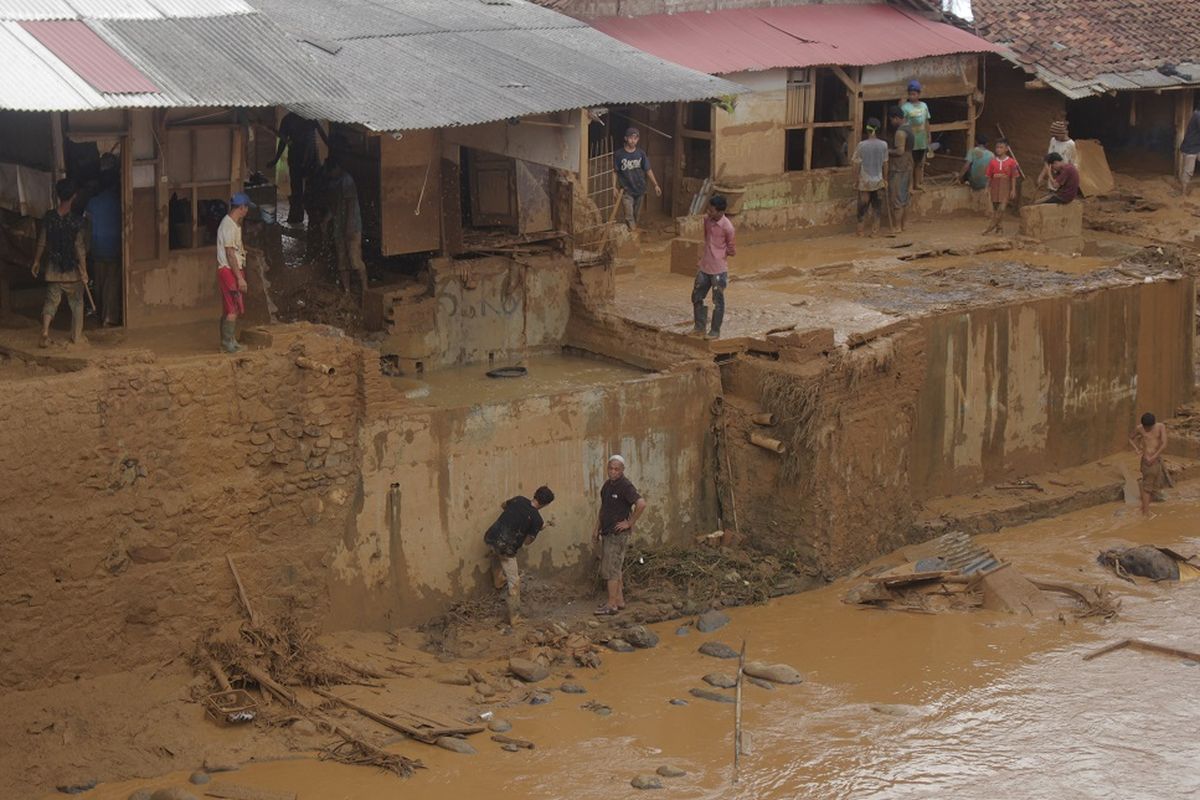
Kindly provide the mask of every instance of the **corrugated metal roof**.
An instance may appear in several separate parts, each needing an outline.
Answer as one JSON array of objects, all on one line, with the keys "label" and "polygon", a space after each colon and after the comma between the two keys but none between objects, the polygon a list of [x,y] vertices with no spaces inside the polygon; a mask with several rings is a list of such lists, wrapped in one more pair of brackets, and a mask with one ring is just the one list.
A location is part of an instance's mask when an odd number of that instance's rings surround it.
[{"label": "corrugated metal roof", "polygon": [[[29,111],[71,111],[110,108],[224,106],[268,106],[345,94],[344,89],[307,55],[307,47],[296,42],[264,15],[252,9],[250,13],[211,17],[88,20],[86,26],[146,76],[156,91],[125,93],[98,90],[20,26],[29,22],[0,21],[0,46],[5,56],[5,80],[0,83],[0,108]],[[151,0],[162,7],[169,0]],[[7,11],[0,6],[0,18]]]},{"label": "corrugated metal roof", "polygon": [[[350,91],[350,98],[317,100],[289,105],[306,116],[361,124],[380,132],[468,125],[602,104],[663,102],[704,99],[743,91],[740,86],[675,65],[630,47],[579,22],[524,0],[510,0],[502,4],[465,0],[254,0],[256,5],[299,38],[310,41],[335,40],[339,47],[335,54],[315,46],[308,49]],[[370,27],[344,11],[347,6],[370,5]]]},{"label": "corrugated metal roof", "polygon": [[74,20],[21,21],[21,26],[75,73],[100,92],[124,94],[133,93],[153,93],[158,91],[157,87],[126,58],[116,51],[81,21]]},{"label": "corrugated metal roof", "polygon": [[253,13],[255,9],[243,0],[4,0],[0,5],[0,19],[13,20],[94,19],[155,19],[179,17],[217,16]]},{"label": "corrugated metal roof", "polygon": [[715,74],[822,65],[870,65],[967,52],[996,52],[996,46],[961,29],[882,4],[862,5],[841,4],[739,9],[646,16],[634,18],[614,17],[591,20],[592,26],[639,49],[693,69]]}]

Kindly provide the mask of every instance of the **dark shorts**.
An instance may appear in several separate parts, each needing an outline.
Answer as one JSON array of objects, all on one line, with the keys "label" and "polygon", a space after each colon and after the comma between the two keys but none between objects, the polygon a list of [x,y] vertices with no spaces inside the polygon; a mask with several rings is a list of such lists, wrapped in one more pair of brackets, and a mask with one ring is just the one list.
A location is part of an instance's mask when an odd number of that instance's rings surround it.
[{"label": "dark shorts", "polygon": [[922,163],[925,159],[926,155],[926,149],[917,150],[915,148],[912,153],[914,164],[918,164]]}]

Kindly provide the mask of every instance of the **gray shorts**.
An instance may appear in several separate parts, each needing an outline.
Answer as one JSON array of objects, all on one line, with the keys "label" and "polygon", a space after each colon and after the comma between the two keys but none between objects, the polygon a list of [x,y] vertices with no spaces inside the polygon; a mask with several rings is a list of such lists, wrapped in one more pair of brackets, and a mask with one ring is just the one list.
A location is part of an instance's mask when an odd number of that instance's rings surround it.
[{"label": "gray shorts", "polygon": [[622,576],[623,562],[631,536],[629,531],[618,533],[616,532],[601,536],[601,544],[602,548],[600,572],[602,580],[619,580]]},{"label": "gray shorts", "polygon": [[61,282],[57,281],[46,282],[46,294],[42,312],[43,316],[54,316],[60,304],[62,298],[66,297],[72,315],[76,315],[82,310],[83,296],[83,281],[77,281]]}]

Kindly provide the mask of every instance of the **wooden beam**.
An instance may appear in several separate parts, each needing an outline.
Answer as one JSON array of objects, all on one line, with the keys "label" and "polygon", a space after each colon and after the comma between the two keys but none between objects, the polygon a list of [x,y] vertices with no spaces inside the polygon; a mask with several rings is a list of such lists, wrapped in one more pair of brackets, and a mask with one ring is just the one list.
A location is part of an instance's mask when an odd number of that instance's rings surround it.
[{"label": "wooden beam", "polygon": [[861,88],[859,83],[851,79],[849,75],[840,66],[835,65],[828,67],[831,71],[846,87],[853,95],[857,96]]}]

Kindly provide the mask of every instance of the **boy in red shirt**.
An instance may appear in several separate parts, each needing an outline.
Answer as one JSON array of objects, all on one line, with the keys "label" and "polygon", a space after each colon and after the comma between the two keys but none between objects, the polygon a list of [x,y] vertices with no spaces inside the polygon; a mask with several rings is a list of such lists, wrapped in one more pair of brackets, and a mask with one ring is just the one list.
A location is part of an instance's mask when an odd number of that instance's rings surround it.
[{"label": "boy in red shirt", "polygon": [[988,165],[986,172],[989,184],[989,193],[993,211],[989,227],[983,231],[984,236],[993,232],[1003,234],[1002,220],[1009,202],[1015,202],[1017,194],[1017,180],[1021,175],[1020,167],[1010,153],[1007,140],[1000,137],[995,144],[995,157]]}]

